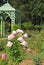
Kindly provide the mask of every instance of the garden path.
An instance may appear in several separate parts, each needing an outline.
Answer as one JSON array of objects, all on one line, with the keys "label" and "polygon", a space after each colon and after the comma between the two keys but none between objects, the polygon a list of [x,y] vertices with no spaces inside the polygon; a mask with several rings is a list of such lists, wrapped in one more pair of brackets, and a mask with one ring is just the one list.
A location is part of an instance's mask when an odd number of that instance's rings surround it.
[{"label": "garden path", "polygon": [[0,38],[0,40],[4,40],[8,38]]}]

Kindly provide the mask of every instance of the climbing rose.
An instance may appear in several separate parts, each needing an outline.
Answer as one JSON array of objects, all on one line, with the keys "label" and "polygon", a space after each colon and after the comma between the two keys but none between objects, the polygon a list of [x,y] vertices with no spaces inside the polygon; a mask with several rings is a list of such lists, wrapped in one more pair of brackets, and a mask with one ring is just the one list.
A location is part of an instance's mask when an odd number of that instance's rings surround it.
[{"label": "climbing rose", "polygon": [[24,33],[23,30],[17,29],[16,32],[19,33]]},{"label": "climbing rose", "polygon": [[6,54],[4,53],[1,55],[2,59],[5,59],[6,58]]},{"label": "climbing rose", "polygon": [[24,38],[28,38],[28,34],[26,32],[23,36]]},{"label": "climbing rose", "polygon": [[25,40],[21,37],[20,36],[17,40],[21,42],[23,42]]},{"label": "climbing rose", "polygon": [[8,37],[8,40],[12,40],[15,36],[12,34],[11,33]]},{"label": "climbing rose", "polygon": [[20,44],[22,45],[26,47],[27,47],[27,43],[28,42],[24,41]]},{"label": "climbing rose", "polygon": [[10,47],[14,44],[12,42],[8,41],[7,45],[6,46]]}]

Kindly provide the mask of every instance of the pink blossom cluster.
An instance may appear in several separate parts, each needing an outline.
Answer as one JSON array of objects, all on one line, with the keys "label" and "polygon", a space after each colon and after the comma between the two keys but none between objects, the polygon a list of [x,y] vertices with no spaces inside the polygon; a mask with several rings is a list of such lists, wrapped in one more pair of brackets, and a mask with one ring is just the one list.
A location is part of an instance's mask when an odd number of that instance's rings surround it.
[{"label": "pink blossom cluster", "polygon": [[2,54],[1,55],[2,59],[5,59],[6,58],[6,54],[4,53]]},{"label": "pink blossom cluster", "polygon": [[[23,32],[25,31],[18,29],[16,31],[12,31],[12,34],[9,35],[7,39],[8,39],[8,41],[6,45],[8,47],[10,47],[14,44],[10,41],[13,40],[18,34],[19,33],[23,34],[22,35],[21,37],[17,38],[17,39],[20,43],[23,47],[24,45],[24,48],[27,47],[28,43],[24,40],[24,38],[28,38],[28,34],[26,33]],[[4,53],[1,55],[2,59],[5,59],[6,58],[6,54]],[[27,49],[28,52],[31,52],[31,49]]]},{"label": "pink blossom cluster", "polygon": [[20,43],[21,45],[26,46],[27,46],[27,42],[23,39],[28,37],[28,34],[26,32],[24,35],[24,31],[20,29],[15,30],[17,31],[12,31],[12,35],[11,33],[8,37],[9,42],[8,40],[7,45],[6,46],[10,47],[14,44],[11,42],[10,41],[13,40],[18,34],[19,33],[23,34],[22,35],[22,37],[20,37],[17,39]]}]

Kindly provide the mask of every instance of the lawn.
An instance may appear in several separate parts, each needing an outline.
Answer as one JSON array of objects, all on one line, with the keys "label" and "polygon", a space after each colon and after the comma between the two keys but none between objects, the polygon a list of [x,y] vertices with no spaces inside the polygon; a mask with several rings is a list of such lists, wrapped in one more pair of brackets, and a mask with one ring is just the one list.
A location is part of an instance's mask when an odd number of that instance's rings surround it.
[{"label": "lawn", "polygon": [[[33,59],[35,56],[37,58],[38,56],[41,60],[44,59],[44,31],[39,32],[37,31],[29,31],[28,33],[32,36],[24,40],[27,40],[28,44],[28,48],[30,48],[34,50],[39,50],[39,52],[34,52],[32,53],[28,52],[24,52],[23,57],[24,55],[24,60],[31,59]],[[7,42],[7,40],[0,40],[0,53],[1,55],[4,51],[5,53],[5,46]]]}]

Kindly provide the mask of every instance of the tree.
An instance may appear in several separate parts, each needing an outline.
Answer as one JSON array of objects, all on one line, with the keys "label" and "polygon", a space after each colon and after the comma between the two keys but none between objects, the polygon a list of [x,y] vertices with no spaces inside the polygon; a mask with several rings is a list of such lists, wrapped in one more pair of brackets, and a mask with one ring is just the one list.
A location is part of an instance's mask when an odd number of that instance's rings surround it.
[{"label": "tree", "polygon": [[[44,0],[9,0],[10,4],[15,8],[21,11],[22,13],[22,20],[23,22],[32,20],[30,21],[34,22],[32,23],[36,25],[37,24],[41,25],[42,22],[43,24],[44,18]],[[5,0],[5,1],[6,1],[7,0]]]}]

